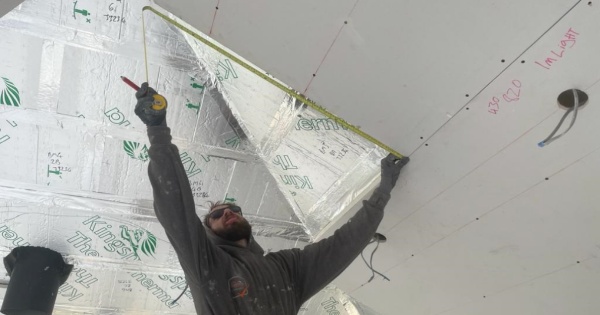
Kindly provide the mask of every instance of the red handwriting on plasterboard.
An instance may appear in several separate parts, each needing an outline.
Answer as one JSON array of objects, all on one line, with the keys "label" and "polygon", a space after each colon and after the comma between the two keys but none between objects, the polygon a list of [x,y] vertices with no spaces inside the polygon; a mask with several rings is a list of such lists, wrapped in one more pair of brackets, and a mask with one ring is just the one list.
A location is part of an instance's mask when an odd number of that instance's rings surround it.
[{"label": "red handwriting on plasterboard", "polygon": [[563,58],[565,52],[567,48],[573,48],[576,42],[578,33],[571,28],[568,30],[560,41],[558,45],[559,49],[557,53],[553,50],[550,51],[549,56],[545,58],[545,60],[541,62],[537,61],[535,63],[545,69],[549,70],[555,62],[562,58]]},{"label": "red handwriting on plasterboard", "polygon": [[507,93],[502,94],[502,100],[494,95],[488,104],[488,112],[493,114],[497,114],[500,109],[500,104],[503,100],[508,103],[517,101],[520,99],[521,89],[522,85],[520,81],[515,79],[511,82],[512,86],[505,92]]}]

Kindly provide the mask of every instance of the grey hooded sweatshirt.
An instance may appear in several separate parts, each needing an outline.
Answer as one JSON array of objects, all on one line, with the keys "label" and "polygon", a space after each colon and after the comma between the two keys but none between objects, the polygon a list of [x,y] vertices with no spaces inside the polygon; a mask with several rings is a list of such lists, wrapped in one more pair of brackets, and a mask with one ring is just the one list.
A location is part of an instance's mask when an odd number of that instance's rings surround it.
[{"label": "grey hooded sweatshirt", "polygon": [[151,145],[150,150],[149,176],[153,189],[155,212],[177,254],[191,291],[197,313],[203,315],[296,315],[302,304],[332,281],[358,256],[371,239],[383,216],[383,209],[390,197],[389,193],[376,190],[368,201],[363,201],[363,206],[350,221],[340,228],[330,237],[300,249],[296,248],[266,254],[252,238],[248,247],[241,247],[217,236],[205,227],[197,215],[190,185],[177,148],[171,141],[170,129],[165,126],[148,127],[148,134]]}]

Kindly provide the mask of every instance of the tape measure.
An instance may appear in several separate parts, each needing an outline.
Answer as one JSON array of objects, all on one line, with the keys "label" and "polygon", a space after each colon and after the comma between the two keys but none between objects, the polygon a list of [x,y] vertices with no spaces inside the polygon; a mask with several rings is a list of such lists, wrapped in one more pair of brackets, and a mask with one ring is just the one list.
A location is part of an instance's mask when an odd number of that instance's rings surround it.
[{"label": "tape measure", "polygon": [[157,110],[161,110],[167,107],[167,102],[165,98],[161,95],[159,94],[155,94],[153,95],[154,103],[153,101],[152,109]]},{"label": "tape measure", "polygon": [[366,133],[362,131],[357,127],[348,123],[348,122],[333,114],[313,101],[305,97],[296,91],[282,84],[238,58],[224,49],[194,32],[175,20],[162,13],[150,6],[144,6],[142,9],[142,25],[144,52],[144,61],[146,69],[146,80],[148,83],[148,65],[147,50],[144,11],[150,11],[159,17],[211,48],[233,61],[244,68],[278,88],[289,95],[299,100],[305,104],[328,118],[332,119],[342,126],[350,130],[361,137],[391,153],[399,158],[403,158],[403,155]]},{"label": "tape measure", "polygon": [[[152,109],[157,110],[162,110],[167,107],[167,102],[165,98],[162,95],[158,94],[154,94],[153,96],[153,100]],[[135,90],[137,91],[140,89],[137,85],[127,78],[123,76],[121,76],[121,78],[124,82]]]}]

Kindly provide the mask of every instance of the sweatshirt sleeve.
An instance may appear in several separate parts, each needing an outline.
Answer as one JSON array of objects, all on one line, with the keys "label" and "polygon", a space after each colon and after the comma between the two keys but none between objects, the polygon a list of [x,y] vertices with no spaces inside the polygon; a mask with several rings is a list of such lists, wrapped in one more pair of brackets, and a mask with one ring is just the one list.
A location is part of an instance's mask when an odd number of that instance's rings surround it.
[{"label": "sweatshirt sleeve", "polygon": [[376,231],[383,217],[383,210],[390,198],[390,194],[377,188],[368,201],[363,201],[363,207],[344,225],[335,231],[333,235],[316,243],[308,245],[303,249],[297,252],[297,264],[296,281],[300,286],[300,303],[303,303],[332,281],[347,268],[369,243]]},{"label": "sweatshirt sleeve", "polygon": [[198,285],[202,274],[200,270],[204,268],[209,268],[211,262],[217,261],[220,252],[207,237],[202,223],[195,211],[195,206],[191,189],[188,178],[180,158],[178,148],[171,141],[170,129],[165,126],[148,127],[148,134],[151,145],[149,151],[150,160],[148,170],[150,180],[153,190],[155,214],[165,230],[171,244],[175,249],[180,263],[189,281],[195,281]]}]

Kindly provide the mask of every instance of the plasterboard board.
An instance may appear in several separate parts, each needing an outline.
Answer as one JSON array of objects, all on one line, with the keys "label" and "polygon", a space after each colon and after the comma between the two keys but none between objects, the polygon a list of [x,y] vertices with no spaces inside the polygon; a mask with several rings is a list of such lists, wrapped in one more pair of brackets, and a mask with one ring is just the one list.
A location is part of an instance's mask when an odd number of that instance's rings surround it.
[{"label": "plasterboard board", "polygon": [[[540,123],[549,119],[557,123],[558,109],[556,98],[561,91],[573,87],[586,89],[594,85],[598,78],[596,72],[581,72],[581,68],[599,66],[596,60],[588,57],[595,51],[593,41],[582,34],[591,34],[597,26],[595,20],[595,9],[591,10],[585,5],[575,10],[549,32],[522,57],[530,61],[525,69],[520,63],[512,66],[504,72],[474,100],[445,125],[419,150],[411,157],[413,161],[405,174],[407,184],[396,192],[392,200],[402,200],[398,214],[402,217],[407,216],[446,189],[459,181],[470,172],[502,150]],[[555,69],[547,70],[536,65],[534,61],[545,57],[551,49],[555,48],[571,27],[580,33],[576,47],[565,52],[563,59],[557,62]],[[488,104],[495,97],[502,98],[509,88],[520,93],[519,100],[511,102],[501,101],[499,113],[493,114],[488,112]],[[551,126],[549,131],[540,130],[538,136],[540,140],[532,144],[534,146],[552,131]],[[387,220],[380,225],[382,230],[389,229],[394,220]],[[520,91],[511,84],[518,79],[522,86]],[[418,174],[419,178],[413,178],[410,174]]]},{"label": "plasterboard board", "polygon": [[[597,227],[600,221],[595,205],[599,202],[595,189],[598,185],[600,150],[590,155],[557,174],[549,181],[544,181],[495,211],[444,239],[393,269],[384,272],[395,284],[379,280],[351,293],[357,298],[367,300],[387,300],[386,306],[376,306],[376,310],[385,313],[400,307],[405,303],[418,314],[438,314],[444,311],[479,301],[485,297],[493,297],[497,295],[514,296],[508,292],[528,283],[533,282],[577,265],[577,261],[593,263],[597,255],[597,241],[600,236]],[[552,304],[554,293],[559,289],[554,289],[547,295],[530,291],[538,300],[521,301],[520,309],[538,308],[535,314],[555,314]],[[594,287],[582,284],[579,288],[583,295]],[[418,299],[411,299],[413,290],[423,293]],[[598,273],[590,272],[588,276],[598,280]],[[571,301],[567,301],[571,311],[576,310]],[[379,293],[376,298],[373,292]]]},{"label": "plasterboard board", "polygon": [[[543,149],[538,148],[534,144],[546,133],[553,129],[561,115],[553,115],[525,136],[483,164],[471,173],[396,226],[388,231],[393,240],[403,240],[412,239],[416,242],[406,249],[396,248],[399,257],[405,257],[406,251],[410,252],[430,245],[440,237],[456,230],[491,211],[534,186],[544,182],[545,178],[552,179],[552,175],[598,149],[598,146],[586,145],[592,142],[597,128],[592,122],[600,116],[600,111],[592,106],[581,111],[578,126],[562,139]],[[419,241],[407,236],[418,231]]]},{"label": "plasterboard board", "polygon": [[[592,104],[580,112],[578,126],[562,139],[543,149],[536,147],[535,143],[554,128],[560,117],[559,113],[551,116],[525,136],[517,140],[497,155],[482,164],[478,168],[419,209],[412,215],[402,220],[399,224],[385,232],[391,241],[381,250],[394,257],[391,261],[401,262],[431,246],[444,237],[457,231],[512,199],[548,179],[553,180],[552,175],[598,149],[599,147],[587,144],[593,143],[597,127],[593,123],[600,115],[600,110]],[[385,262],[382,268],[391,268]],[[598,88],[587,91],[593,94]]]},{"label": "plasterboard board", "polygon": [[[493,84],[469,105],[470,109],[459,114],[422,148],[412,156],[412,161],[405,170],[391,200],[380,229],[388,238],[388,242],[378,250],[377,266],[382,270],[386,270],[409,259],[448,235],[458,230],[481,215],[515,196],[559,170],[596,149],[588,144],[594,142],[596,128],[594,122],[600,115],[592,100],[589,106],[581,111],[576,126],[562,139],[543,149],[535,145],[550,133],[564,112],[556,106],[556,95],[571,84],[586,90],[591,96],[598,90],[597,85],[592,86],[597,80],[596,72],[583,72],[579,70],[591,62],[594,68],[598,66],[591,56],[596,50],[594,42],[581,36],[575,49],[565,52],[565,58],[555,65],[553,76],[544,68],[529,67],[526,72],[518,65],[508,70]],[[570,15],[544,38],[549,37],[532,48],[531,56],[540,55],[554,47],[572,23],[584,34],[596,28],[595,13],[586,6],[581,6]],[[519,102],[505,103],[496,116],[487,112],[488,99],[496,94],[501,98],[507,89],[499,86],[512,83],[510,79],[520,75],[529,83],[530,91],[524,89]],[[358,277],[341,277],[335,281],[341,288],[351,291],[364,283],[365,279]],[[369,273],[360,259],[351,266],[351,272]],[[445,177],[452,174],[458,175],[451,182]],[[488,156],[478,156],[485,151]]]},{"label": "plasterboard board", "polygon": [[457,2],[433,1],[423,2],[392,1],[374,2],[360,2],[322,66],[307,94],[339,116],[361,126],[364,131],[406,154],[410,154],[432,134],[545,31],[573,5],[574,1],[529,1],[525,3],[498,3],[468,0]]}]

